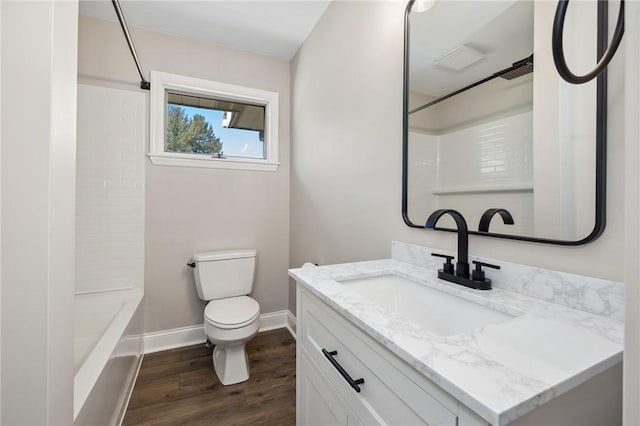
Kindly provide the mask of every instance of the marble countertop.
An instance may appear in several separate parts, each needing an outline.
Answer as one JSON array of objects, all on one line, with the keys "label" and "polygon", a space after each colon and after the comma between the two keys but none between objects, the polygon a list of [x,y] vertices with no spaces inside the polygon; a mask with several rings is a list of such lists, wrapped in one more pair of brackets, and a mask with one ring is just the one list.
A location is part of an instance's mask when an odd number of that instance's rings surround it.
[{"label": "marble countertop", "polygon": [[[622,361],[623,339],[623,322],[495,287],[490,291],[473,290],[437,279],[435,271],[392,259],[292,269],[288,272],[299,283],[364,331],[490,423],[501,426],[506,424]],[[385,311],[355,291],[337,281],[377,276],[393,274],[514,316],[513,320],[492,324],[467,332],[446,336],[432,334],[399,314]]]}]

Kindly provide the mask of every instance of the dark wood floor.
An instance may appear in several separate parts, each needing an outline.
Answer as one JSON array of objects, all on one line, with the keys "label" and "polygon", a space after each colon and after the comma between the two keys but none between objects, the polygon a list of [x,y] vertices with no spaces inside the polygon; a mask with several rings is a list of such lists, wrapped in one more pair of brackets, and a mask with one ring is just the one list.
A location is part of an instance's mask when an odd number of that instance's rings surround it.
[{"label": "dark wood floor", "polygon": [[150,354],[145,357],[122,425],[295,425],[295,341],[285,328],[259,334],[247,344],[247,350],[250,363],[250,379],[246,382],[229,386],[221,385],[214,372],[212,362],[212,350],[199,345]]}]

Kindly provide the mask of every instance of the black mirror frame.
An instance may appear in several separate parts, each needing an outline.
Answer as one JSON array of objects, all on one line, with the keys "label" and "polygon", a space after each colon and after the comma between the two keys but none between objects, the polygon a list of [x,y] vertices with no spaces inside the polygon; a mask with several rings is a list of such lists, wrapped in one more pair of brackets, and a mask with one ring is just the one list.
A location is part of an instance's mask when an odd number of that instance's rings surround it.
[{"label": "black mirror frame", "polygon": [[[469,230],[469,234],[473,235],[566,246],[573,246],[582,245],[594,241],[604,232],[606,224],[606,186],[607,122],[607,71],[606,69],[597,77],[596,98],[596,147],[595,170],[595,222],[593,230],[585,238],[578,240],[561,240]],[[402,216],[406,225],[412,228],[424,229],[424,225],[418,225],[413,223],[408,216],[408,141],[409,119],[408,114],[409,108],[409,69],[410,15],[411,9],[415,0],[409,0],[405,10],[404,19],[404,57],[403,80],[403,141],[402,164]],[[597,55],[599,60],[607,49],[608,19],[608,0],[598,2],[598,20]],[[436,228],[440,231],[455,232],[455,229]]]}]

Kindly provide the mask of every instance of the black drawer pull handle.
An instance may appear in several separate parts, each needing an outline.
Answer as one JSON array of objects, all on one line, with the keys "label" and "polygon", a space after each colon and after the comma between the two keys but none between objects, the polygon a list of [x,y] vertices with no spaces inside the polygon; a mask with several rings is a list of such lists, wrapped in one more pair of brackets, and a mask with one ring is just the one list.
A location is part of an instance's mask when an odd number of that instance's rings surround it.
[{"label": "black drawer pull handle", "polygon": [[362,378],[354,380],[344,369],[333,357],[337,355],[337,351],[332,351],[330,352],[323,348],[322,352],[324,355],[330,362],[333,366],[356,392],[361,392],[359,385],[364,384],[364,379]]}]

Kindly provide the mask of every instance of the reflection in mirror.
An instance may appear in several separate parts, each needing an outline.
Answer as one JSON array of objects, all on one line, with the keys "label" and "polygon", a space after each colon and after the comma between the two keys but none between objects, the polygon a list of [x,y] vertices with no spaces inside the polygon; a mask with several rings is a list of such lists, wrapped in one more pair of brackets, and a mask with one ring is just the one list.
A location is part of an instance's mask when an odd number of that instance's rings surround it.
[{"label": "reflection in mirror", "polygon": [[[554,68],[550,42],[555,2],[511,1],[436,1],[432,8],[422,13],[410,12],[407,97],[407,151],[406,218],[413,224],[422,226],[432,211],[445,208],[459,210],[468,221],[470,229],[477,230],[483,213],[489,209],[506,209],[513,217],[514,225],[505,224],[499,217],[491,221],[489,232],[527,238],[577,241],[591,234],[596,222],[596,178],[597,86],[595,81],[581,86],[570,85],[559,78]],[[565,26],[565,42],[568,59],[577,69],[590,67],[596,60],[596,6],[591,2],[577,2]],[[454,224],[443,219],[438,227],[455,228]]]}]

